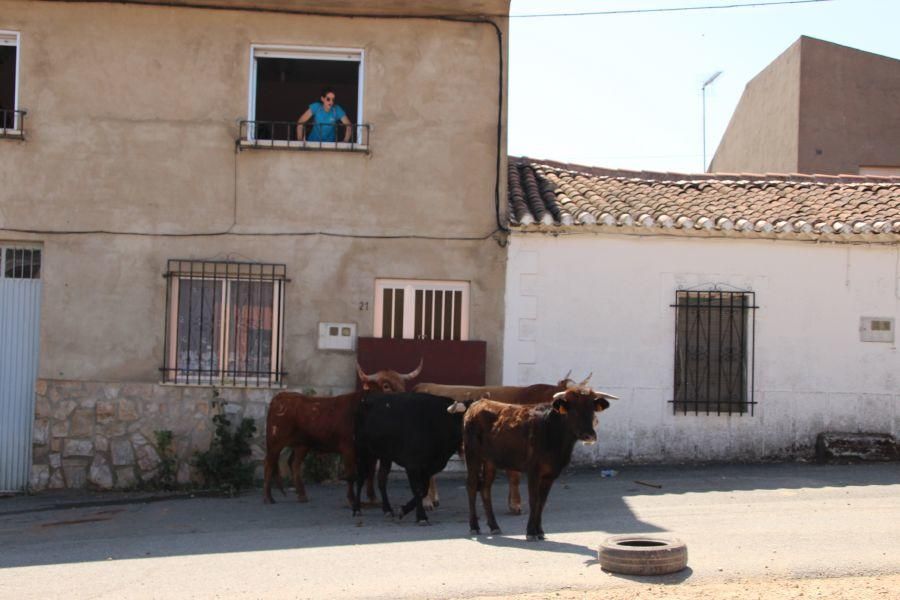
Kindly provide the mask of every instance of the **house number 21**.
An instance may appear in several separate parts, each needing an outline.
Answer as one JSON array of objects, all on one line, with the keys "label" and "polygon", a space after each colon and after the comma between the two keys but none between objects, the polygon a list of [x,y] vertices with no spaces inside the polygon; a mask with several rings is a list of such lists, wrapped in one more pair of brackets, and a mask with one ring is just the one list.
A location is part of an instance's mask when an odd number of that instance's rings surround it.
[{"label": "house number 21", "polygon": [[359,302],[359,311],[368,311],[369,309],[369,302]]}]

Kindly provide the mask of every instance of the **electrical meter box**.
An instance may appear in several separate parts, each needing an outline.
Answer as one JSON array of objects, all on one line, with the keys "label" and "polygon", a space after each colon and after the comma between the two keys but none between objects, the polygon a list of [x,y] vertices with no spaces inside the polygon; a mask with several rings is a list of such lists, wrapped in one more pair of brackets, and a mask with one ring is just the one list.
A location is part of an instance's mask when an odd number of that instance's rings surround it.
[{"label": "electrical meter box", "polygon": [[318,348],[325,350],[339,350],[354,351],[356,348],[356,342],[357,336],[355,323],[331,323],[323,322],[319,324],[319,335]]}]

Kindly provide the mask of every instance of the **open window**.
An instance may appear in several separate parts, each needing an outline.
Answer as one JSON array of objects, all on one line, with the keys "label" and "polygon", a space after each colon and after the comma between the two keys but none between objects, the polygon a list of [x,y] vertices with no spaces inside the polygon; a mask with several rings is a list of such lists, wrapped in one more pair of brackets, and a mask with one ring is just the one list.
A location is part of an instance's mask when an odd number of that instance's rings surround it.
[{"label": "open window", "polygon": [[[249,97],[249,112],[247,121],[242,123],[241,141],[260,146],[270,145],[325,148],[334,149],[345,143],[357,146],[368,144],[368,126],[363,123],[363,49],[342,49],[253,45],[252,49]],[[330,88],[335,92],[336,104],[350,121],[351,125],[340,125],[330,130],[334,132],[333,139],[318,140],[314,143],[300,141],[307,137],[298,131],[297,121],[313,103],[319,102],[324,88]],[[306,134],[315,124],[311,122],[306,125]]]},{"label": "open window", "polygon": [[18,110],[19,36],[17,32],[0,30],[0,137],[21,137],[22,129],[22,112]]}]

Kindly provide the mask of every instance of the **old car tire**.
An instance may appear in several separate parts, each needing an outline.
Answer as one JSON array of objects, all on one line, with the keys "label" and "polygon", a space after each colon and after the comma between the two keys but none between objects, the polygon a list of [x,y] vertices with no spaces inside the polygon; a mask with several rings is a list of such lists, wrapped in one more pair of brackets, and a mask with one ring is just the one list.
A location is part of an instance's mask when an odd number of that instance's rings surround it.
[{"label": "old car tire", "polygon": [[659,575],[677,572],[687,567],[687,547],[681,540],[670,538],[663,538],[635,535],[618,535],[607,538],[600,546],[598,556],[602,568],[611,572],[632,575]]}]

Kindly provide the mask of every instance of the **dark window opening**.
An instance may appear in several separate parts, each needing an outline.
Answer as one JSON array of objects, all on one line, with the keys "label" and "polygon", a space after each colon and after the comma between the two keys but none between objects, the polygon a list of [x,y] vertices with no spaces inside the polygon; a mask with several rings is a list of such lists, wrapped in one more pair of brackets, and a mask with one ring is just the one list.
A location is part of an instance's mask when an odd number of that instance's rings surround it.
[{"label": "dark window opening", "polygon": [[13,46],[0,45],[0,128],[9,129],[16,129],[16,123],[15,114],[16,104],[15,106],[16,92],[15,88],[16,82],[16,64],[17,48]]},{"label": "dark window opening", "polygon": [[701,414],[753,414],[753,369],[755,296],[753,292],[678,291],[674,306],[676,310],[674,393],[674,412]]},{"label": "dark window opening", "polygon": [[256,137],[260,139],[297,140],[296,122],[312,103],[320,101],[323,88],[330,87],[334,90],[337,105],[341,107],[352,124],[358,124],[358,103],[360,63],[356,61],[256,57],[255,117],[256,124]]}]

